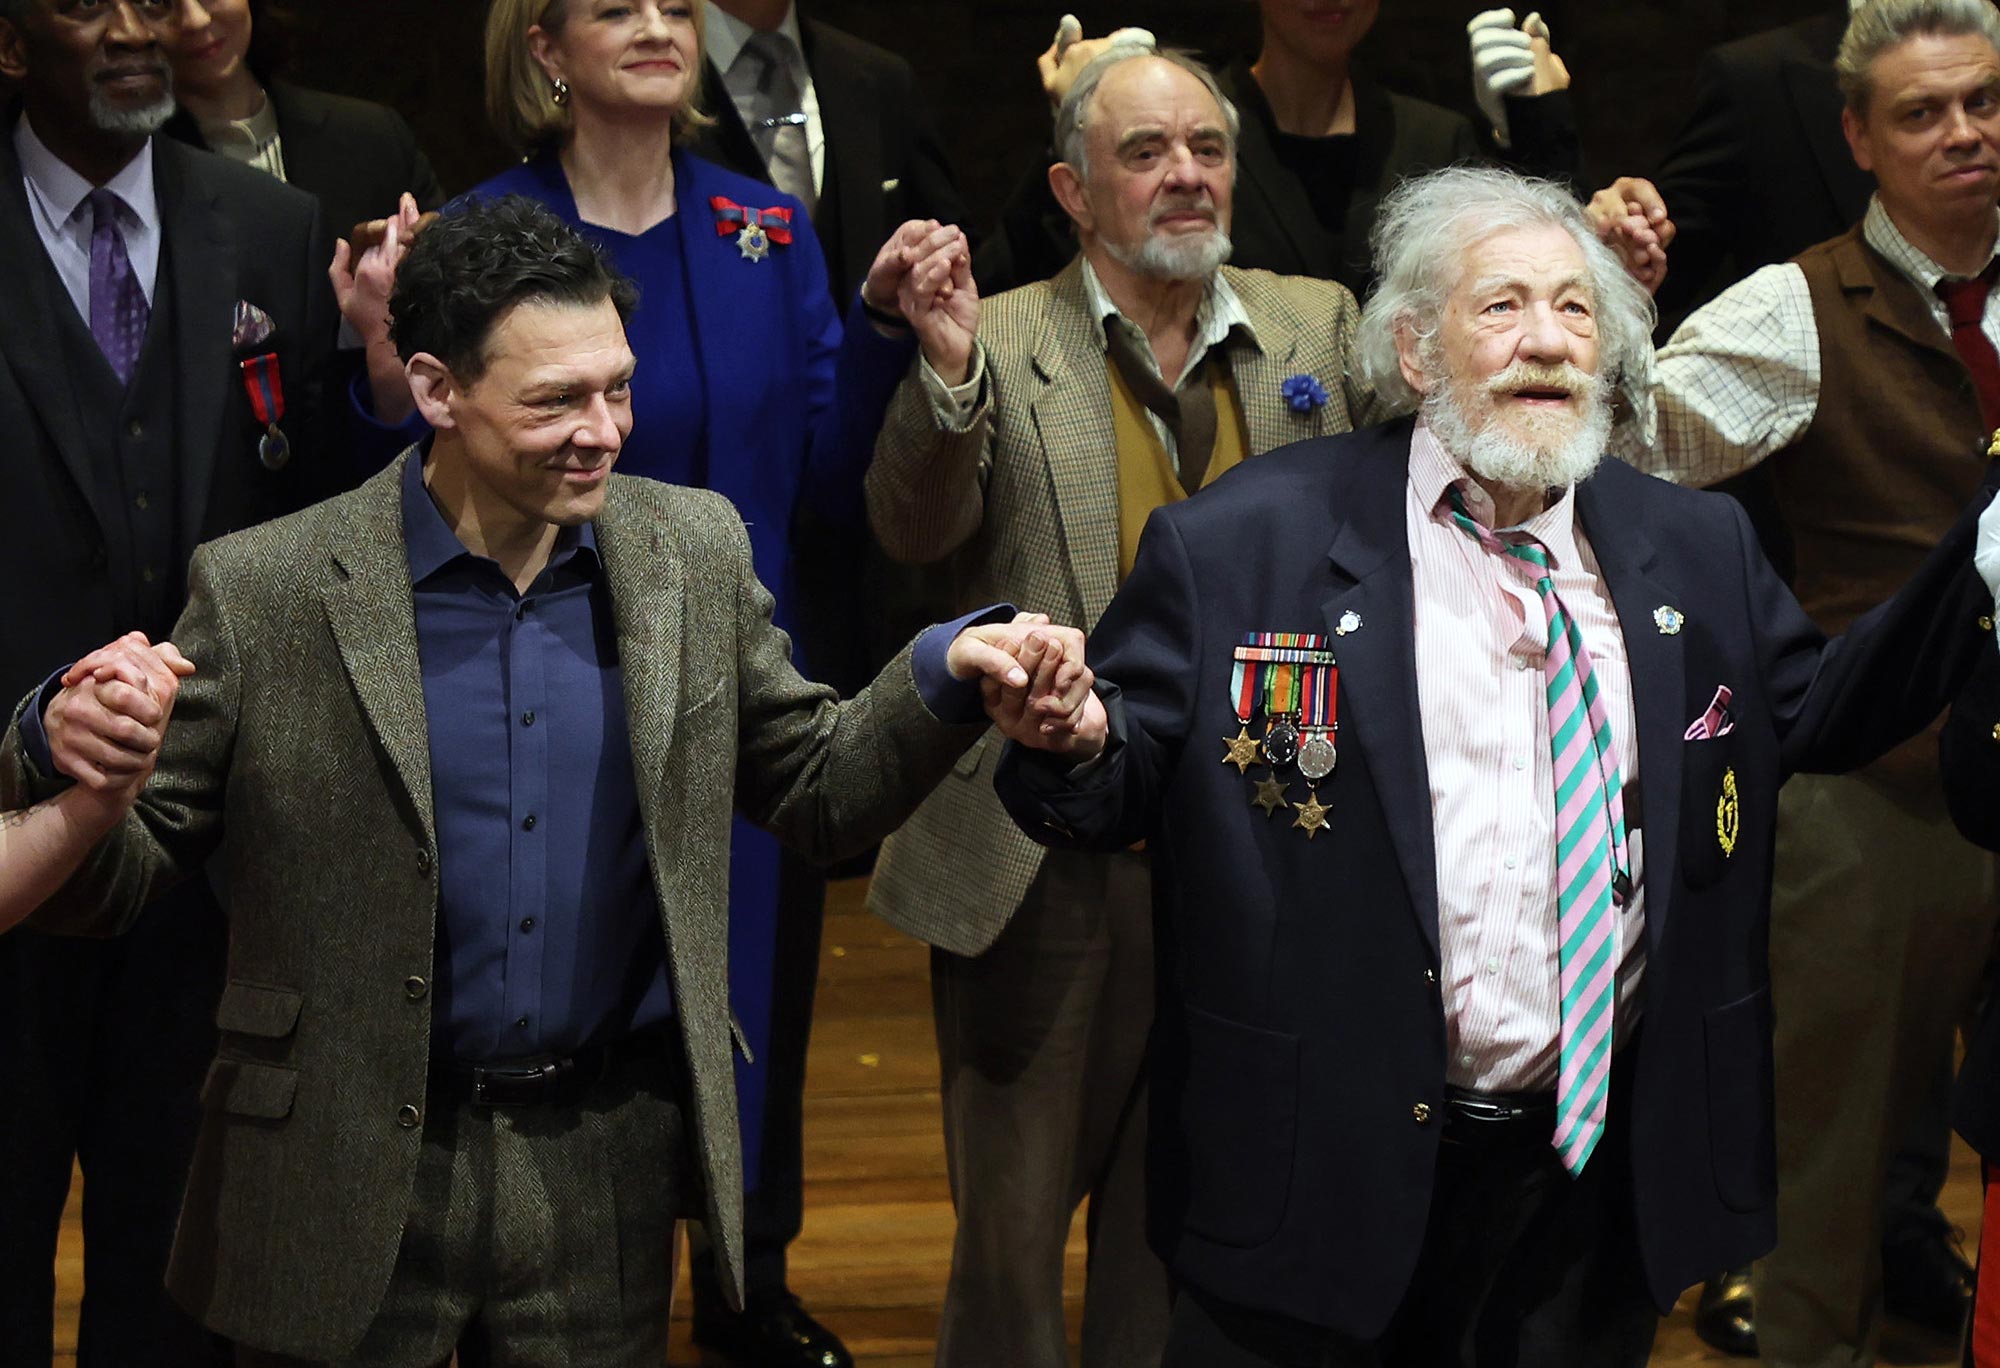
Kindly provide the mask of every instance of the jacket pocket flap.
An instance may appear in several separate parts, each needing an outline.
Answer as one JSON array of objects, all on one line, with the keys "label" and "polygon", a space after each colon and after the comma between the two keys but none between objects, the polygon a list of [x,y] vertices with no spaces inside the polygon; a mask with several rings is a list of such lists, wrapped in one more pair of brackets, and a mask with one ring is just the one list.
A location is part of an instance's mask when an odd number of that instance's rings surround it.
[{"label": "jacket pocket flap", "polygon": [[232,980],[225,986],[216,1011],[216,1024],[221,1030],[267,1038],[283,1038],[293,1031],[301,1010],[302,994],[294,990]]},{"label": "jacket pocket flap", "polygon": [[202,1092],[203,1103],[216,1104],[227,1114],[264,1119],[278,1119],[287,1116],[292,1109],[297,1083],[297,1071],[286,1067],[219,1058],[211,1064]]}]

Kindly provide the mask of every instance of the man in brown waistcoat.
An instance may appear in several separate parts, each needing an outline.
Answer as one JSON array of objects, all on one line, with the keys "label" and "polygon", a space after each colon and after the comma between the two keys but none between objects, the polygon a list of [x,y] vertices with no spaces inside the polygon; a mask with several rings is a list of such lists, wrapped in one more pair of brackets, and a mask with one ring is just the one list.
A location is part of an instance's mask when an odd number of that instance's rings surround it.
[{"label": "man in brown waistcoat", "polygon": [[[1796,593],[1819,627],[1834,634],[1905,580],[1981,482],[1988,434],[2000,423],[2000,298],[1991,297],[2000,186],[2000,14],[1988,0],[1870,0],[1851,19],[1835,65],[1845,101],[1842,123],[1853,157],[1880,185],[1862,221],[1845,234],[1752,275],[1691,316],[1658,356],[1659,435],[1639,464],[1673,481],[1708,486],[1766,462],[1790,540]],[[1934,731],[1851,776],[1794,778],[1781,795],[1772,910],[1780,1245],[1758,1269],[1757,1330],[1764,1361],[1794,1366],[1872,1363],[1883,1319],[1881,1196],[1888,1165],[1921,1099],[1950,1060],[1954,1027],[1968,1006],[1994,932],[1993,863],[1956,836],[1938,788]]]},{"label": "man in brown waistcoat", "polygon": [[[1130,567],[1145,518],[1253,453],[1351,427],[1360,397],[1345,377],[1357,306],[1339,284],[1226,268],[1238,117],[1199,64],[1140,45],[1118,45],[1080,73],[1059,110],[1052,187],[1078,229],[1082,254],[1057,276],[972,307],[969,289],[913,320],[926,352],[892,403],[866,485],[872,528],[890,555],[915,564],[949,560],[960,600],[1009,601],[1085,626],[1095,622]],[[1000,741],[991,732],[883,849],[870,895],[875,912],[930,943],[947,1152],[958,1227],[940,1335],[939,1365],[1060,1368],[1067,1363],[1061,1289],[1063,1248],[1074,1210],[1088,1195],[1091,1251],[1082,1338],[1085,1368],[1156,1362],[1167,1331],[1167,1277],[1143,1239],[1144,1053],[1154,1007],[1149,861],[1142,851],[1107,856],[1045,851],[1014,827],[991,787]],[[984,916],[964,916],[965,871],[982,871]]]}]

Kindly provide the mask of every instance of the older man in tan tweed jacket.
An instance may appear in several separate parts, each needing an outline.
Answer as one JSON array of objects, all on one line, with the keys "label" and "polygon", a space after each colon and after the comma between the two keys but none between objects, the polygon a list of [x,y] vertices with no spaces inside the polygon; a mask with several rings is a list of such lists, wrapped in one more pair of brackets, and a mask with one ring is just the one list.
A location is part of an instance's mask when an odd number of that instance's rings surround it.
[{"label": "older man in tan tweed jacket", "polygon": [[[911,563],[948,562],[962,605],[1006,601],[1087,627],[1098,619],[1129,565],[1147,515],[1248,456],[1301,439],[1349,430],[1368,401],[1347,366],[1356,302],[1337,284],[1226,268],[1236,115],[1199,64],[1145,48],[1113,47],[1080,75],[1058,112],[1054,188],[1079,230],[1082,254],[1053,280],[1005,293],[979,309],[965,288],[912,315],[925,352],[892,403],[866,485],[871,524],[889,554]],[[937,1358],[941,1368],[1061,1368],[1067,1361],[1060,1287],[1064,1240],[1076,1206],[1089,1196],[1091,1249],[1082,1341],[1085,1368],[1155,1363],[1165,1335],[1166,1278],[1142,1238],[1143,1049],[1152,1015],[1152,944],[1147,856],[1135,851],[1111,858],[1044,851],[1013,826],[991,789],[1000,738],[988,735],[883,849],[870,895],[874,911],[934,946],[932,973],[950,1173],[959,1224]],[[980,874],[973,904],[965,903],[970,870]]]}]

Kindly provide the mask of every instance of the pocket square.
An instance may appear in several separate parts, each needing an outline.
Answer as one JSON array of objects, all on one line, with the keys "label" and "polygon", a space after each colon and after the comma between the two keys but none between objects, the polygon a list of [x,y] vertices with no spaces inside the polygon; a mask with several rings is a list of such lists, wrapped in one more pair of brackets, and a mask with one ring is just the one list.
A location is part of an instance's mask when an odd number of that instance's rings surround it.
[{"label": "pocket square", "polygon": [[232,326],[232,345],[240,355],[259,347],[269,339],[275,331],[275,325],[267,312],[245,300],[238,300],[234,307]]},{"label": "pocket square", "polygon": [[1726,686],[1718,686],[1713,699],[1704,713],[1689,726],[1684,735],[1684,740],[1690,741],[1712,739],[1728,734],[1733,728],[1733,719],[1728,708],[1732,698],[1732,691]]},{"label": "pocket square", "polygon": [[900,188],[900,178],[889,178],[882,181],[881,186],[881,192],[885,194],[893,193]]}]

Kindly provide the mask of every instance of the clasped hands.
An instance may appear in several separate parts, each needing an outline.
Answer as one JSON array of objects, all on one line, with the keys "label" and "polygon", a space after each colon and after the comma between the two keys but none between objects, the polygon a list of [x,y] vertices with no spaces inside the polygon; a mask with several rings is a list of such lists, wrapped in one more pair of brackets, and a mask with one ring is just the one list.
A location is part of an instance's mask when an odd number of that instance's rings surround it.
[{"label": "clasped hands", "polygon": [[95,823],[107,831],[132,806],[153,771],[182,679],[194,673],[195,667],[170,641],[153,645],[143,633],[133,632],[77,661],[62,677],[60,690],[47,706],[43,722],[55,771],[74,780],[79,801],[91,808]]},{"label": "clasped hands", "polygon": [[1010,623],[973,627],[962,631],[951,644],[946,661],[953,675],[962,681],[979,680],[986,713],[1003,736],[1022,744],[1083,762],[1098,756],[1107,742],[1107,715],[1093,688],[1095,677],[1085,662],[1085,638],[1079,629],[1052,625],[1046,614],[1020,613]]}]

